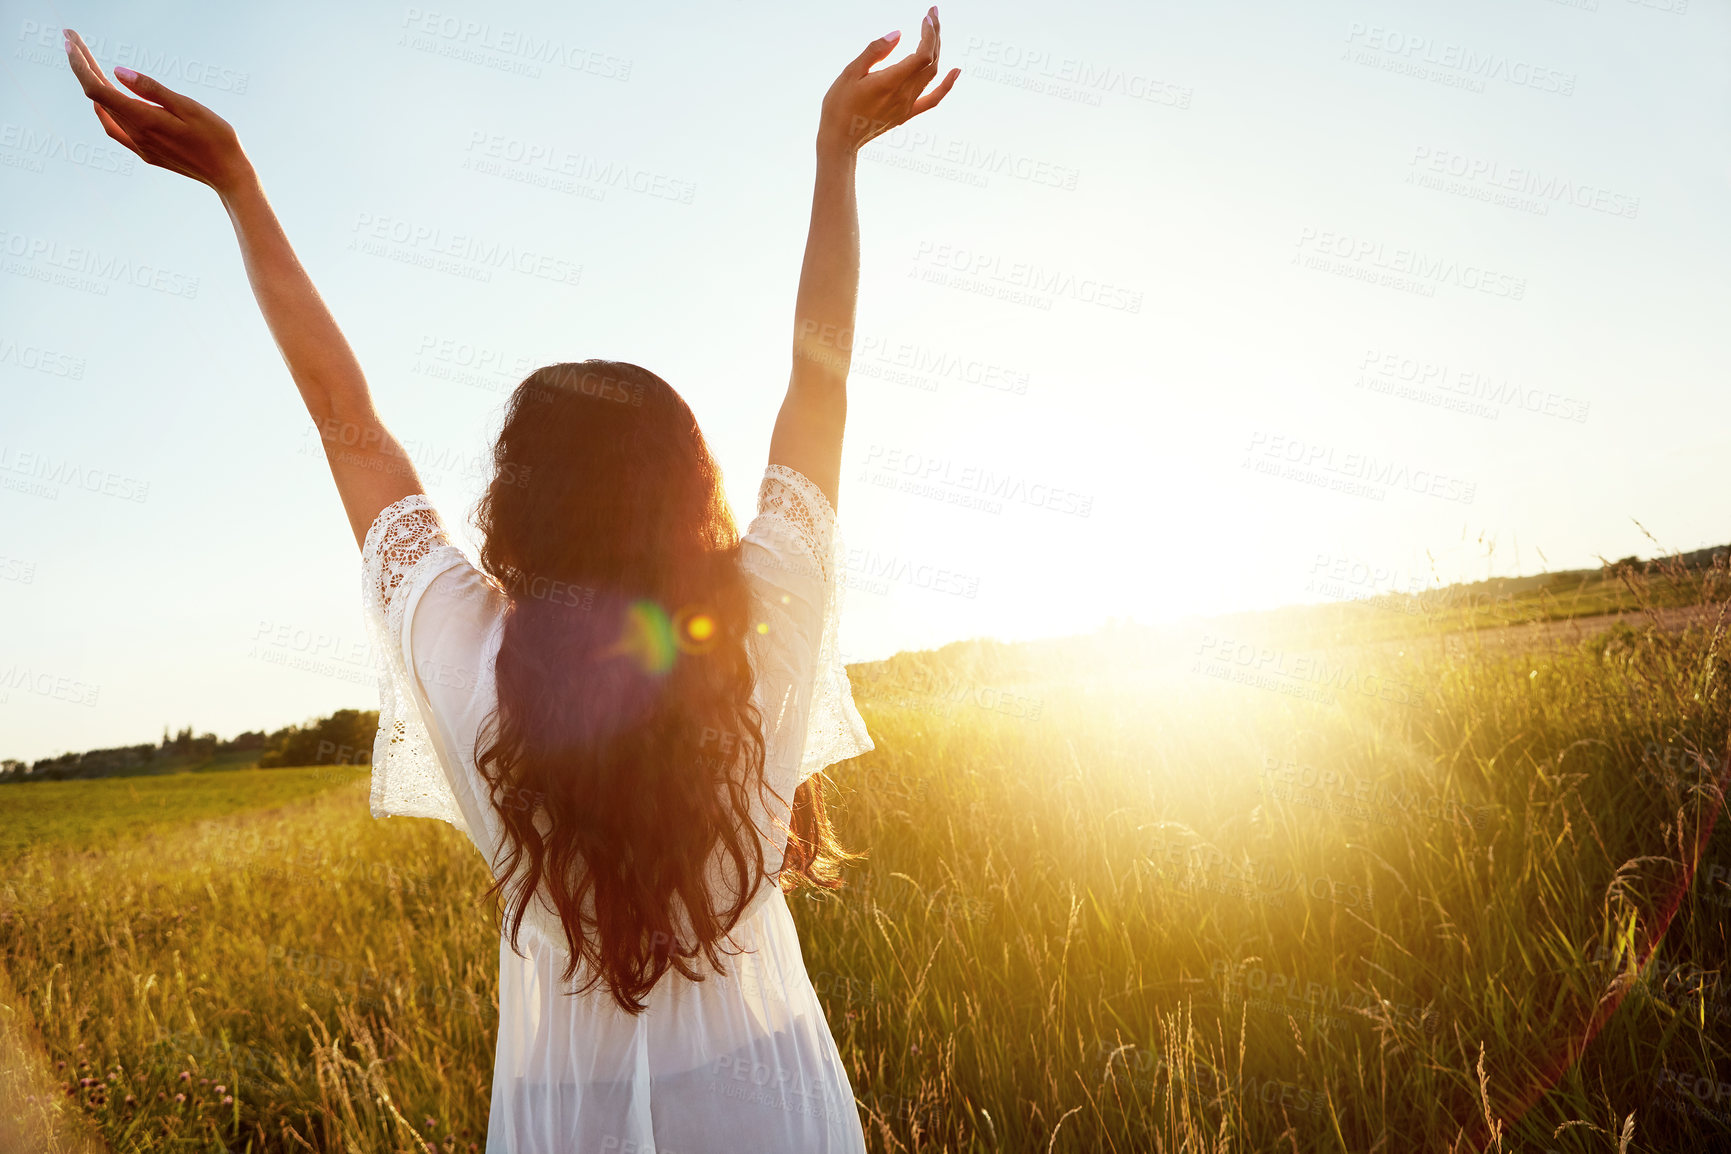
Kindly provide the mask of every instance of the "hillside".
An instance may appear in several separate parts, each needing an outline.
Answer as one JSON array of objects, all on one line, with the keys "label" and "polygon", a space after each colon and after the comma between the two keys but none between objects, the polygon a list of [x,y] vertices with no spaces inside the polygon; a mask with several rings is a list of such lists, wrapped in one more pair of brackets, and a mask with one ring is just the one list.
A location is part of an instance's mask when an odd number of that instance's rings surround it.
[{"label": "hillside", "polygon": [[[1489,579],[1410,592],[1378,587],[1372,582],[1318,578],[1309,590],[1333,598],[1327,602],[1229,614],[1166,627],[1117,622],[1093,634],[1015,643],[975,638],[847,667],[858,695],[889,693],[934,704],[970,704],[1012,716],[1037,717],[1040,699],[1026,691],[1030,684],[1081,677],[1108,666],[1117,673],[1166,663],[1182,640],[1200,634],[1250,637],[1299,649],[1368,644],[1701,604],[1731,596],[1731,543],[1648,560],[1631,556],[1593,568]],[[0,763],[0,782],[75,780],[292,765],[362,764],[370,759],[377,711],[344,710],[269,733],[254,730],[224,741],[209,733],[195,738],[189,727],[159,743],[64,754],[27,764],[10,759]]]}]

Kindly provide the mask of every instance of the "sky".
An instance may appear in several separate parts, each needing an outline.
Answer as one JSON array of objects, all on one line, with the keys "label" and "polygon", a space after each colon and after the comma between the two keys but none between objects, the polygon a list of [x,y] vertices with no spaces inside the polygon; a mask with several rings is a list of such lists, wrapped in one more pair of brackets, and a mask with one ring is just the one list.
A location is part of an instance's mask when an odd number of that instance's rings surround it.
[{"label": "sky", "polygon": [[[1041,4],[944,3],[943,63],[963,71],[944,105],[866,146],[859,165],[862,275],[839,512],[849,571],[840,647],[851,661],[983,635],[1014,640],[1532,572],[1731,541],[1718,475],[1731,403],[1723,384],[1731,337],[1731,7],[1716,0],[1346,0]],[[787,371],[819,103],[832,79],[872,38],[899,28],[912,48],[923,9],[886,3],[124,4],[0,2],[0,756],[24,758],[155,739],[166,725],[230,735],[378,702],[360,609],[358,554],[311,425],[250,294],[228,220],[210,189],[136,160],[106,138],[65,64],[59,28],[78,28],[105,67],[127,64],[208,105],[235,125],[294,244],[365,367],[379,409],[470,552],[488,450],[510,388],[538,364],[598,357],[646,365],[689,399],[723,468],[738,520],[749,521]]]}]

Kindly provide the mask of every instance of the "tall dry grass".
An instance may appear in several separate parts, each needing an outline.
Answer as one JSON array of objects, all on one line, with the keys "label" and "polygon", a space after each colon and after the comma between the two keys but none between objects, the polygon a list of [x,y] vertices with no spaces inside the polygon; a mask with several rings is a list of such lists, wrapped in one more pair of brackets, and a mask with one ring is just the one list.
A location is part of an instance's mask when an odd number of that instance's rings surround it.
[{"label": "tall dry grass", "polygon": [[[1674,633],[1624,626],[1580,644],[1531,655],[1420,646],[1309,663],[1296,649],[1243,678],[1233,649],[1205,643],[1176,666],[1155,664],[1126,634],[1047,648],[968,647],[857,670],[856,687],[878,750],[835,771],[845,840],[870,852],[850,891],[794,901],[809,972],[827,1008],[876,1151],[1708,1150],[1731,1133],[1731,1000],[1725,985],[1731,840],[1721,792],[1731,717],[1731,648],[1719,626]],[[479,855],[441,823],[368,819],[360,778],[294,808],[214,820],[96,855],[45,851],[11,865],[0,955],[48,1049],[61,1095],[82,1105],[116,1150],[470,1150],[484,1146],[497,948]]]}]

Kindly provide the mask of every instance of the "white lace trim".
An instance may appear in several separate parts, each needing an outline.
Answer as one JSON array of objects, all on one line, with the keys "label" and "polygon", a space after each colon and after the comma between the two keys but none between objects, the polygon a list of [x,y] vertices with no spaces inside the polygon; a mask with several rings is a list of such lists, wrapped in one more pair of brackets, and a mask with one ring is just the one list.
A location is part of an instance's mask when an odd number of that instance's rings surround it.
[{"label": "white lace trim", "polygon": [[825,581],[834,569],[829,565],[831,549],[837,526],[836,515],[828,499],[817,485],[801,473],[786,466],[771,464],[767,468],[759,489],[758,512],[778,515],[794,530],[796,537],[807,549],[819,568],[819,574]]},{"label": "white lace trim", "polygon": [[814,669],[815,675],[799,777],[801,782],[841,761],[856,757],[875,748],[854,702],[846,670],[838,658],[838,639],[843,597],[845,553],[836,513],[821,489],[801,472],[773,463],[767,468],[759,493],[759,513],[777,516],[791,528],[796,539],[808,550],[823,583],[822,632]]},{"label": "white lace trim", "polygon": [[[486,832],[469,830],[420,709],[402,652],[405,614],[435,577],[464,560],[463,553],[450,543],[436,512],[425,494],[412,494],[382,510],[369,530],[362,551],[363,602],[380,678],[380,722],[373,755],[371,810],[374,817],[396,815],[440,818],[472,836]],[[776,560],[819,579],[822,587],[821,629],[799,771],[799,781],[876,748],[854,702],[837,643],[843,598],[844,546],[834,510],[821,490],[803,474],[781,465],[769,465],[759,490],[759,512],[776,519],[796,553]]]},{"label": "white lace trim", "polygon": [[450,543],[428,498],[418,493],[405,497],[382,510],[369,530],[362,549],[362,602],[379,673],[380,707],[379,727],[373,751],[370,804],[373,818],[394,815],[441,818],[466,833],[470,833],[419,708],[403,654],[403,626],[406,610],[435,577],[463,559],[463,554]]}]

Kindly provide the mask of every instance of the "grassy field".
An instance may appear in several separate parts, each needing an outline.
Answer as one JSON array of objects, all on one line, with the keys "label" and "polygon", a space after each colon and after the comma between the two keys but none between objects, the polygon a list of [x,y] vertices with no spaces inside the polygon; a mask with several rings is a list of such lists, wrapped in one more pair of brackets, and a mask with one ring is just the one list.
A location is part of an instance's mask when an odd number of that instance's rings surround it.
[{"label": "grassy field", "polygon": [[[1731,707],[1731,642],[1714,628],[1667,633],[1635,626],[1547,654],[1367,652],[1362,662],[1246,661],[1254,640],[1203,635],[1161,654],[1111,632],[1057,646],[967,646],[855,668],[856,693],[879,748],[834,770],[845,840],[870,854],[841,895],[794,899],[808,967],[842,1049],[874,1151],[1665,1151],[1714,1149],[1731,1137],[1731,996],[1726,990],[1731,854],[1722,789]],[[6,849],[0,956],[62,1102],[76,1103],[116,1151],[466,1151],[482,1149],[492,1055],[496,946],[479,855],[443,823],[367,817],[364,770],[271,770],[153,779],[129,779],[0,789],[0,845]],[[106,831],[93,850],[78,830]]]},{"label": "grassy field", "polygon": [[1308,586],[1311,592],[1335,599],[1329,603],[1239,615],[1236,619],[1324,644],[1340,640],[1363,643],[1488,630],[1539,622],[1569,621],[1606,615],[1718,603],[1731,596],[1731,582],[1725,568],[1690,569],[1660,561],[1638,570],[1614,566],[1601,571],[1580,571],[1488,580],[1413,593],[1391,588],[1362,569],[1321,564]]},{"label": "grassy field", "polygon": [[227,770],[201,767],[175,774],[72,781],[46,781],[5,791],[4,816],[0,818],[0,865],[8,866],[28,852],[74,847],[86,851],[100,850],[141,835],[160,835],[191,823],[304,800],[325,788],[350,781],[356,772],[350,767]]}]

